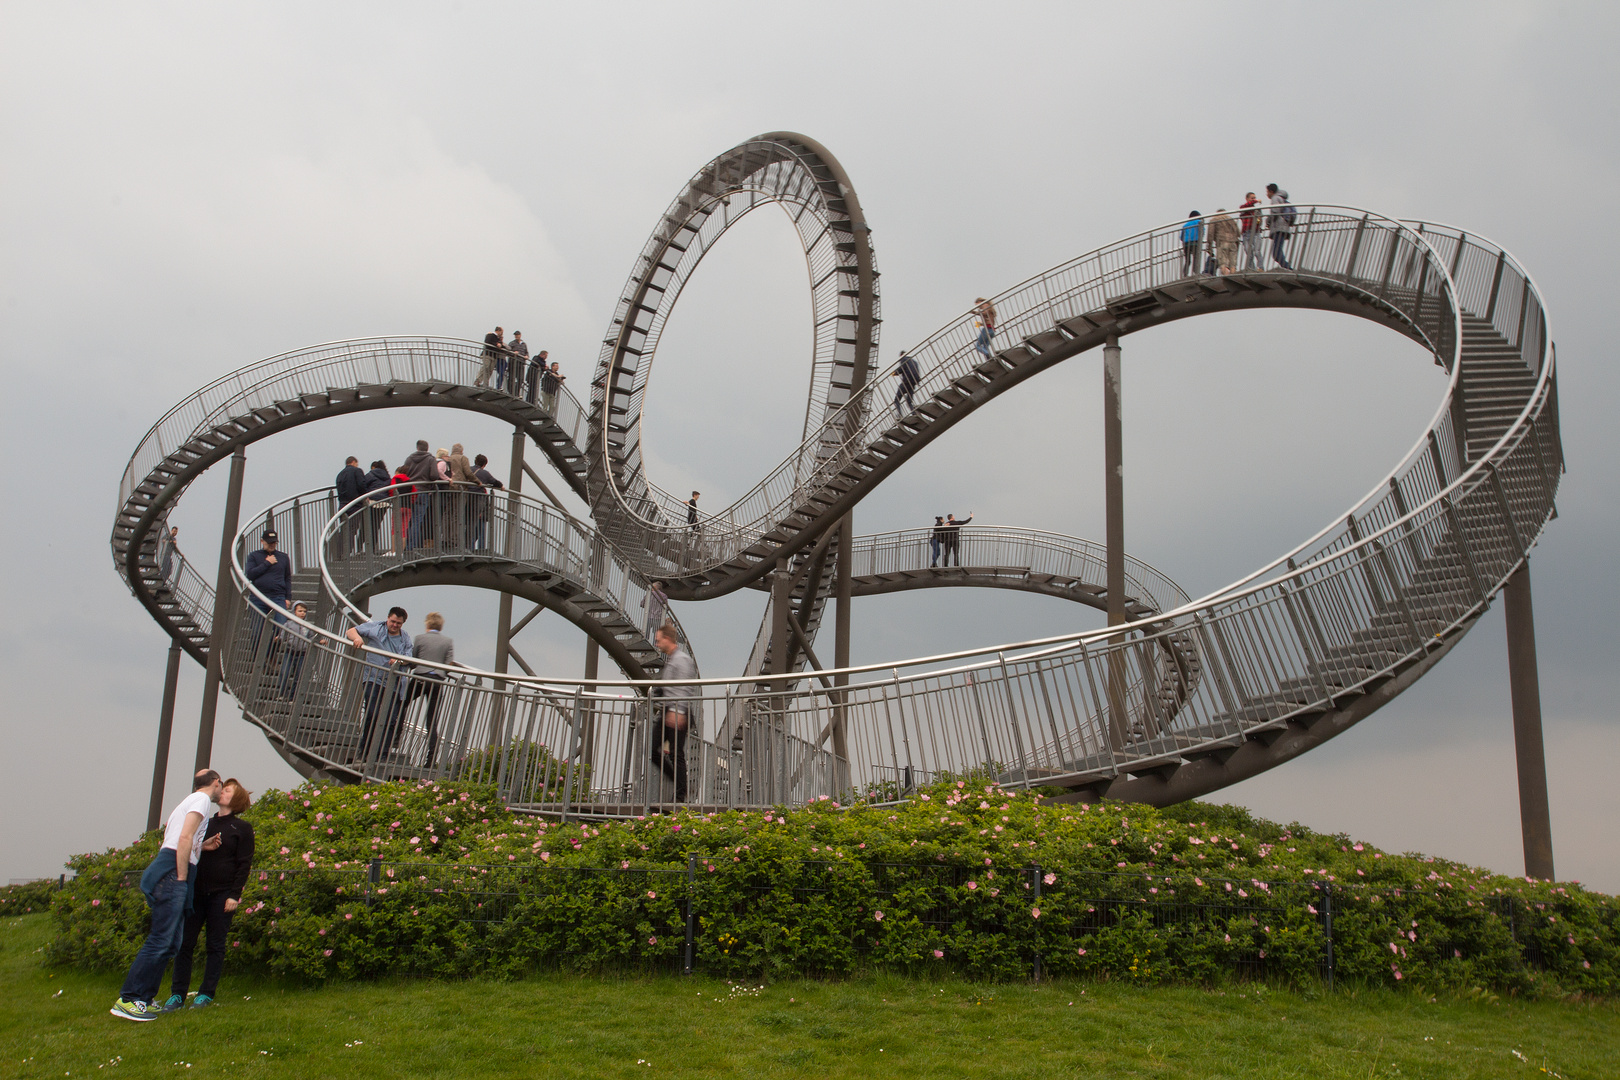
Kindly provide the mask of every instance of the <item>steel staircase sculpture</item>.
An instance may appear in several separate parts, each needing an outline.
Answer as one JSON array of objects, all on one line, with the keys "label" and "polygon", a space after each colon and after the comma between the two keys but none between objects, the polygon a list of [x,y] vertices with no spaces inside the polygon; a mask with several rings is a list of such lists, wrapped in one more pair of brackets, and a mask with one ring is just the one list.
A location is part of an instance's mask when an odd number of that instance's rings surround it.
[{"label": "steel staircase sculpture", "polygon": [[[1349,207],[1299,206],[1289,270],[1183,276],[1178,222],[1086,254],[993,298],[1001,318],[994,346],[981,352],[970,312],[910,350],[923,372],[915,410],[896,420],[873,362],[879,316],[870,234],[846,175],[813,141],[780,133],[745,143],[701,169],[669,208],[637,261],[607,337],[587,412],[564,393],[554,414],[501,392],[471,386],[481,345],[433,339],[387,339],[325,346],[243,369],[189,398],[153,427],[126,470],[113,537],[114,559],[132,590],[194,658],[222,640],[224,682],[289,758],[339,777],[477,775],[496,780],[513,806],[567,813],[637,814],[682,800],[708,806],[759,805],[858,792],[891,799],[934,776],[983,770],[1013,784],[1060,784],[1082,798],[1118,797],[1163,804],[1203,794],[1304,753],[1390,701],[1440,660],[1480,617],[1551,521],[1562,468],[1554,348],[1535,283],[1502,248],[1449,226],[1394,220]],[[847,686],[806,668],[834,574],[833,536],[849,510],[923,447],[985,403],[1063,360],[1145,328],[1204,313],[1274,307],[1317,309],[1374,320],[1421,344],[1450,377],[1432,423],[1388,477],[1320,533],[1234,583],[1193,601],[1150,567],[1133,569],[1127,626],[837,672]],[[217,629],[213,591],[184,558],[166,580],[159,574],[156,533],[195,476],[256,438],[328,415],[407,404],[442,404],[494,414],[527,433],[591,507],[592,523],[530,515],[531,500],[515,500],[504,550],[415,552],[410,558],[344,551],[318,585],[305,558],[294,586],[322,601],[310,644],[304,704],[271,705],[272,660],[286,632],[263,615],[238,567]],[[336,638],[352,603],[379,589],[433,582],[481,584],[545,601],[597,638],[631,675],[652,673],[635,606],[648,579],[666,579],[675,599],[699,600],[756,587],[781,565],[794,574],[789,661],[777,665],[764,632],[741,678],[701,680],[693,712],[715,717],[713,734],[694,723],[680,794],[668,769],[669,743],[644,683],[444,670],[455,728],[436,743],[412,703],[403,748],[358,746],[364,657]],[[646,477],[639,422],[660,330],[702,256],[744,212],[766,204],[787,208],[803,239],[817,312],[809,407],[801,446],[731,507],[689,528],[682,504]],[[967,567],[924,566],[924,532],[857,538],[853,595],[947,586],[1010,587],[1107,607],[1098,549],[1084,542],[1026,531],[966,530]],[[436,676],[429,664],[396,677],[402,689]],[[317,550],[329,546],[338,518],[326,505]]]}]

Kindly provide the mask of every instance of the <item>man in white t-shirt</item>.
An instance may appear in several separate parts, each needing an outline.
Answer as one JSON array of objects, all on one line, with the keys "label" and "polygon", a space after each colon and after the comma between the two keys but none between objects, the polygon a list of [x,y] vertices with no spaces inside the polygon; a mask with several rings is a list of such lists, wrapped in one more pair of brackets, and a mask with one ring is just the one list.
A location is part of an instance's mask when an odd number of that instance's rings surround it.
[{"label": "man in white t-shirt", "polygon": [[185,915],[190,905],[193,871],[203,849],[209,819],[213,816],[224,785],[218,772],[208,769],[196,773],[193,792],[175,808],[166,822],[161,849],[141,877],[141,888],[151,910],[151,930],[130,968],[119,997],[110,1011],[114,1016],[137,1021],[153,1020],[160,1010],[155,1000],[170,960],[177,954],[183,934]]}]

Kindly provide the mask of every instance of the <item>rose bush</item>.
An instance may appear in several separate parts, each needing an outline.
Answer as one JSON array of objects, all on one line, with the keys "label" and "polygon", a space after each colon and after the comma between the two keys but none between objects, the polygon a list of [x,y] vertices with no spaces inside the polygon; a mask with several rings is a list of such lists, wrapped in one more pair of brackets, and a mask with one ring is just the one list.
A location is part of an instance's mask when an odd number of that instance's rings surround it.
[{"label": "rose bush", "polygon": [[[247,814],[258,834],[257,864],[233,928],[231,961],[314,980],[396,973],[513,975],[536,967],[666,969],[681,963],[688,894],[695,910],[695,963],[720,976],[838,975],[871,968],[1001,979],[1028,977],[1038,956],[1044,972],[1135,980],[1216,982],[1246,973],[1308,982],[1320,976],[1330,912],[1336,978],[1370,984],[1612,994],[1620,977],[1616,901],[1568,883],[1531,882],[1420,855],[1393,855],[1341,837],[1265,822],[1238,809],[1195,803],[1164,809],[1124,804],[1064,804],[982,782],[955,781],[930,787],[905,804],[843,807],[828,799],[794,810],[672,814],[627,821],[558,822],[508,812],[489,787],[444,783],[304,787],[265,794]],[[146,932],[146,907],[134,881],[158,845],[155,832],[129,846],[71,860],[76,877],[49,899],[57,928],[48,960],[109,971],[126,966]]]}]

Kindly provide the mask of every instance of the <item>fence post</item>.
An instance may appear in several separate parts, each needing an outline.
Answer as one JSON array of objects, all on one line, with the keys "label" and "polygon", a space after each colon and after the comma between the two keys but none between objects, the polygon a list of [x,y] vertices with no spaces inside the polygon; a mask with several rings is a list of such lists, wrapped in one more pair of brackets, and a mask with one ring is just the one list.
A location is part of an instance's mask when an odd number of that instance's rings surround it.
[{"label": "fence post", "polygon": [[687,864],[687,878],[685,924],[684,975],[689,976],[693,974],[694,948],[694,917],[693,894],[695,886],[695,865],[697,856],[694,852],[689,854]]},{"label": "fence post", "polygon": [[58,891],[62,891],[65,890],[65,873],[59,874],[58,885]]},{"label": "fence post", "polygon": [[1326,969],[1328,988],[1330,992],[1334,989],[1335,967],[1333,932],[1333,885],[1329,883],[1324,886],[1323,908],[1326,954]]},{"label": "fence post", "polygon": [[367,881],[368,881],[367,902],[368,907],[374,906],[376,887],[380,881],[380,873],[383,860],[379,857],[373,857],[368,864]]},{"label": "fence post", "polygon": [[[1039,923],[1037,918],[1034,922],[1036,930],[1036,947],[1034,951],[1033,966],[1033,972],[1034,982],[1039,983],[1041,979],[1041,959]],[[1038,908],[1041,895],[1042,883],[1042,873],[1039,865],[1035,865],[1030,868],[1033,876],[1033,906]]]}]

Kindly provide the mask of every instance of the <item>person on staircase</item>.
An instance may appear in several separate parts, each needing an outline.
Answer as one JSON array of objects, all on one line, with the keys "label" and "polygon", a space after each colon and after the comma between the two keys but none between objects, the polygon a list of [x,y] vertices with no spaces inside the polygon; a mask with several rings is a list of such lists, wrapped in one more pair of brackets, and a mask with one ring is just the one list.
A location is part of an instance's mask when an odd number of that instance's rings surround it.
[{"label": "person on staircase", "polygon": [[419,439],[416,443],[416,450],[406,458],[401,467],[401,472],[412,485],[415,492],[410,501],[410,529],[406,546],[409,550],[422,547],[423,531],[431,533],[430,514],[432,494],[438,481],[436,461],[427,441]]},{"label": "person on staircase", "polygon": [[1203,239],[1203,218],[1197,209],[1189,212],[1188,218],[1181,228],[1180,235],[1182,252],[1181,263],[1181,277],[1192,276],[1193,272],[1198,269],[1198,262]]},{"label": "person on staircase", "polygon": [[958,521],[953,514],[947,515],[945,526],[945,565],[950,566],[953,555],[957,566],[961,567],[960,546],[960,528],[973,520],[974,515],[970,512],[968,518]]},{"label": "person on staircase", "polygon": [[1208,247],[1215,263],[1216,273],[1220,275],[1236,273],[1237,256],[1241,233],[1239,224],[1221,207],[1209,221],[1208,236]]},{"label": "person on staircase", "polygon": [[474,381],[474,386],[487,387],[498,362],[503,362],[506,355],[503,328],[498,326],[484,337],[484,346],[481,356],[481,367]]},{"label": "person on staircase", "polygon": [[547,353],[543,351],[538,356],[537,368],[540,373],[541,402],[544,409],[555,417],[557,396],[566,379],[560,372],[560,364],[553,361],[548,369],[546,362]]},{"label": "person on staircase", "polygon": [[[901,380],[893,401],[897,419],[903,418],[907,413],[915,411],[914,400],[914,393],[920,382],[920,369],[914,358],[902,352],[893,375]],[[902,395],[905,399],[907,409],[903,413],[900,405]]]},{"label": "person on staircase", "polygon": [[244,570],[246,578],[266,599],[250,594],[251,604],[266,616],[255,622],[252,638],[252,649],[256,653],[264,623],[272,620],[279,625],[284,622],[275,609],[288,607],[291,600],[291,570],[290,559],[278,549],[278,536],[274,530],[266,530],[261,537],[261,550],[249,553]]},{"label": "person on staircase", "polygon": [[978,331],[974,349],[987,359],[991,357],[990,346],[996,332],[997,313],[993,303],[986,298],[980,297],[975,300],[974,314],[977,320]]},{"label": "person on staircase", "polygon": [[947,535],[943,517],[935,516],[935,523],[930,535],[931,563],[931,568],[938,566],[942,549],[946,541]]},{"label": "person on staircase", "polygon": [[[661,723],[656,724],[651,739],[651,756],[655,771],[649,778],[649,795],[652,802],[663,802],[667,788],[663,781],[672,781],[674,802],[681,803],[688,799],[688,772],[685,748],[691,726],[697,694],[697,686],[655,686],[652,691],[658,706],[654,714]],[[666,657],[660,680],[682,680],[699,678],[694,659],[680,646],[674,625],[666,622],[655,631],[654,644]]]},{"label": "person on staircase", "polygon": [[453,527],[456,531],[457,542],[463,546],[470,546],[472,538],[472,516],[476,500],[474,495],[483,488],[476,477],[473,464],[464,453],[463,443],[453,443],[448,459],[451,484],[454,489]]},{"label": "person on staircase", "polygon": [[474,459],[474,474],[483,491],[474,497],[474,548],[482,550],[486,545],[486,536],[491,515],[490,492],[504,489],[502,482],[487,469],[488,461],[487,455],[479,454]]},{"label": "person on staircase", "polygon": [[516,396],[520,396],[528,362],[528,346],[522,339],[522,332],[515,330],[507,347],[508,355],[503,362],[498,362],[497,369],[496,387]]},{"label": "person on staircase", "polygon": [[[279,636],[282,656],[280,681],[278,691],[280,697],[291,702],[295,698],[301,671],[315,633],[296,622],[287,622],[283,626]],[[299,620],[308,620],[308,609],[306,603],[298,602],[292,605],[292,614]]]},{"label": "person on staircase", "polygon": [[[368,497],[390,486],[393,482],[391,475],[384,462],[380,459],[372,462],[370,470],[364,475],[362,491]],[[375,504],[376,500],[368,498],[367,511],[370,551],[380,553],[379,542],[385,511],[383,507]],[[388,496],[379,495],[377,499],[383,499]]]},{"label": "person on staircase", "polygon": [[206,926],[206,957],[202,982],[191,1008],[204,1008],[214,1003],[226,953],[230,928],[248,880],[255,851],[255,834],[252,825],[240,816],[251,804],[251,794],[235,777],[224,781],[217,811],[207,825],[207,838],[195,869],[194,905],[185,918],[179,949],[173,964],[171,995],[162,1008],[165,1013],[183,1008],[189,990],[194,954],[199,935]]},{"label": "person on staircase", "polygon": [[[437,714],[441,694],[445,687],[447,676],[445,672],[436,668],[421,668],[412,674],[407,701],[426,696],[427,700],[424,715],[424,726],[427,732],[426,750],[422,762],[422,769],[433,768],[438,745]],[[424,632],[412,641],[411,654],[414,658],[448,666],[455,665],[453,639],[442,633],[444,618],[439,612],[429,612],[424,619]]]},{"label": "person on staircase", "polygon": [[160,578],[160,583],[172,586],[171,578],[177,547],[178,526],[171,526],[161,537],[159,542]]},{"label": "person on staircase", "polygon": [[[364,653],[362,681],[364,719],[357,754],[361,760],[382,762],[394,749],[401,726],[404,703],[396,667],[401,662],[394,657],[409,657],[412,653],[412,638],[403,628],[409,615],[403,607],[391,607],[384,620],[374,620],[348,629],[346,636],[356,650],[369,646],[375,651]],[[380,736],[376,740],[379,717],[382,721]],[[354,757],[344,763],[353,765]]]},{"label": "person on staircase", "polygon": [[1292,267],[1286,257],[1285,248],[1292,233],[1296,214],[1295,208],[1290,203],[1288,193],[1279,189],[1277,184],[1273,183],[1266,186],[1270,208],[1267,220],[1272,242],[1272,260],[1281,268],[1292,271]]},{"label": "person on staircase", "polygon": [[1243,271],[1260,271],[1264,269],[1261,241],[1262,228],[1259,219],[1259,212],[1253,208],[1262,205],[1253,191],[1246,193],[1245,201],[1240,205],[1241,231],[1241,240],[1244,254]]},{"label": "person on staircase", "polygon": [[410,531],[416,494],[416,489],[403,465],[390,476],[391,488],[389,497],[393,499],[395,540],[398,549],[402,554],[407,546],[407,539],[413,535]]},{"label": "person on staircase", "polygon": [[357,456],[346,457],[345,464],[335,478],[337,502],[343,516],[340,534],[340,547],[334,554],[339,558],[344,558],[358,550],[363,518],[363,507],[355,505],[364,493],[366,473],[359,468]]}]

